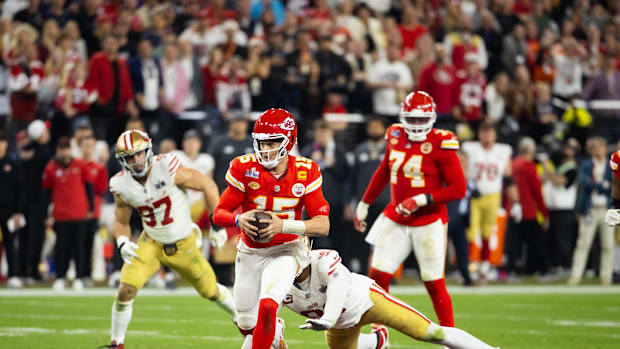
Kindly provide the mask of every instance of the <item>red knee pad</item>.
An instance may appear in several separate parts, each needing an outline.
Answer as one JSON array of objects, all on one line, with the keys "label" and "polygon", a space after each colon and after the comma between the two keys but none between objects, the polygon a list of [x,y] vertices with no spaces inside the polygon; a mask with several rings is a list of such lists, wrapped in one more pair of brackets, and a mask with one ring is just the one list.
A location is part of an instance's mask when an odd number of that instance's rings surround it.
[{"label": "red knee pad", "polygon": [[384,289],[384,290],[389,292],[389,288],[390,282],[393,276],[393,274],[387,273],[374,268],[371,268],[369,272],[369,277],[374,280],[378,285]]}]

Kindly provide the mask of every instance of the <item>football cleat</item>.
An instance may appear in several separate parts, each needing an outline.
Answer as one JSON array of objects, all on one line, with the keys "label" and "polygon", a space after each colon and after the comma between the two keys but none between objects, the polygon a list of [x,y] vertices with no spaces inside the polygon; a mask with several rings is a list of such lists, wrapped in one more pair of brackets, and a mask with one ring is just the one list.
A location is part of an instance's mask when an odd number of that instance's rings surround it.
[{"label": "football cleat", "polygon": [[124,344],[117,344],[116,341],[112,341],[110,345],[106,345],[98,347],[101,349],[107,348],[108,349],[124,349]]},{"label": "football cleat", "polygon": [[375,348],[378,349],[383,349],[388,348],[389,343],[388,341],[389,333],[386,327],[384,326],[379,326],[375,328],[374,328],[372,332],[373,334],[374,332],[377,337],[377,344]]}]

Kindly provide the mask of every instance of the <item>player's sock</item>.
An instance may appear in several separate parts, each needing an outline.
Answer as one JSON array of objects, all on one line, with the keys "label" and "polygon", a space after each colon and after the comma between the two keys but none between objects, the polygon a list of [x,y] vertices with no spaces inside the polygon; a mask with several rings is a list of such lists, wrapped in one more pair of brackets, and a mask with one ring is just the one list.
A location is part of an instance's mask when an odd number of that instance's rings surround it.
[{"label": "player's sock", "polygon": [[377,336],[375,333],[371,333],[367,334],[363,333],[359,335],[357,349],[376,349],[377,343]]},{"label": "player's sock", "polygon": [[252,349],[269,349],[274,339],[276,327],[276,320],[278,305],[275,301],[269,298],[265,298],[260,300],[256,327],[253,334],[252,345]]},{"label": "player's sock", "polygon": [[431,281],[425,281],[424,284],[432,300],[434,308],[439,320],[441,326],[446,326],[453,327],[454,325],[453,312],[451,298],[447,291],[444,278]]},{"label": "player's sock", "polygon": [[371,267],[370,271],[369,272],[369,277],[374,280],[381,287],[386,291],[389,292],[389,288],[390,282],[393,276],[393,274],[387,273]]},{"label": "player's sock", "polygon": [[112,310],[111,338],[111,341],[116,341],[116,343],[120,344],[124,343],[124,340],[128,325],[131,320],[132,316],[132,306],[133,300],[122,302],[116,299],[113,305]]},{"label": "player's sock", "polygon": [[490,252],[489,239],[483,239],[482,242],[481,259],[484,263],[484,261],[489,261],[490,257]]},{"label": "player's sock", "polygon": [[452,327],[445,327],[432,323],[429,327],[423,339],[423,340],[445,346],[451,349],[469,349],[473,348],[480,349],[496,349],[487,344],[468,333],[460,329]]},{"label": "player's sock", "polygon": [[216,304],[221,308],[233,316],[233,321],[236,321],[236,314],[235,307],[233,301],[233,297],[231,293],[226,286],[218,283],[219,296],[217,300],[215,300]]}]

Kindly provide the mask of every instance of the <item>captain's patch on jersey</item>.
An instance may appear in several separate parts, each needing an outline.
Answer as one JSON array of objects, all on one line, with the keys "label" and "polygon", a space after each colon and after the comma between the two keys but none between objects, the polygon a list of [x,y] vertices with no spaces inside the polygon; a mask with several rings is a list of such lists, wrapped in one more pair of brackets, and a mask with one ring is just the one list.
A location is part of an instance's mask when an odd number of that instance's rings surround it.
[{"label": "captain's patch on jersey", "polygon": [[420,150],[423,154],[429,154],[432,150],[433,148],[431,143],[429,142],[425,142],[421,145]]},{"label": "captain's patch on jersey", "polygon": [[256,190],[260,188],[260,184],[254,181],[252,181],[248,183],[248,185],[251,189]]}]

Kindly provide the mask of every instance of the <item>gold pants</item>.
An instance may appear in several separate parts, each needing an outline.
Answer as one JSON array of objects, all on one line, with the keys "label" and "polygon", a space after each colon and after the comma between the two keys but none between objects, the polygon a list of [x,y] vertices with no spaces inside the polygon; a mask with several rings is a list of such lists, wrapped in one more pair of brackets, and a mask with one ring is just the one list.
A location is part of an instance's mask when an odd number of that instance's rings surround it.
[{"label": "gold pants", "polygon": [[487,194],[477,198],[471,199],[470,210],[470,225],[467,231],[467,238],[469,242],[474,242],[480,231],[483,238],[487,239],[492,235],[494,227],[496,223],[498,210],[499,210],[501,202],[501,196],[499,192],[494,194]]},{"label": "gold pants", "polygon": [[202,255],[196,244],[196,236],[194,232],[187,238],[177,242],[178,251],[173,255],[169,256],[165,254],[162,244],[152,239],[143,232],[137,242],[138,248],[135,252],[139,255],[130,260],[131,264],[125,263],[121,270],[121,277],[120,282],[133,286],[139,289],[161,268],[162,264],[168,266],[178,272],[186,281],[190,282],[202,297],[207,298],[211,298],[216,294],[218,289],[215,274],[211,266]]},{"label": "gold pants", "polygon": [[374,304],[362,317],[357,325],[353,327],[345,329],[338,329],[332,328],[325,332],[326,341],[330,349],[356,349],[361,329],[363,326],[371,323],[381,324],[396,330],[414,339],[420,339],[424,337],[431,323],[431,321],[411,306],[390,295],[376,284],[370,287],[370,298]]}]

